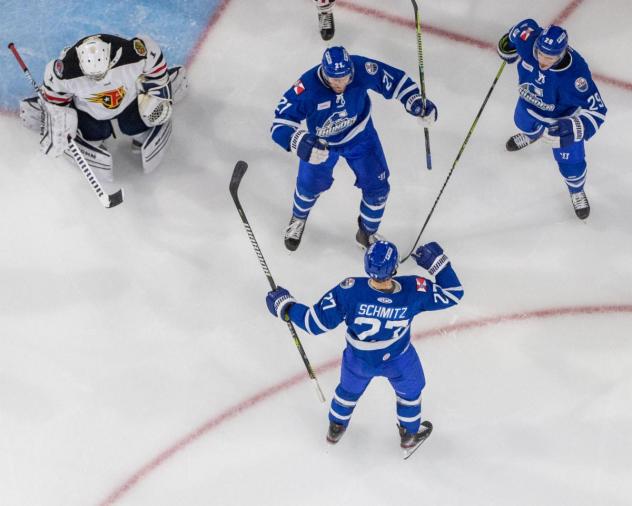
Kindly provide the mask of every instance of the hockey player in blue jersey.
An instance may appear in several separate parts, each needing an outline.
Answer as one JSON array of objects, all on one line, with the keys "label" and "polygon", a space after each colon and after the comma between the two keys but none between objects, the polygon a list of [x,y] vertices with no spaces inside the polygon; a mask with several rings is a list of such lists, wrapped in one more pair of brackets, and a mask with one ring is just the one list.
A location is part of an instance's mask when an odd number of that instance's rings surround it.
[{"label": "hockey player in blue jersey", "polygon": [[340,382],[336,388],[329,412],[330,423],[327,438],[330,443],[336,443],[346,430],[355,407],[372,378],[382,376],[388,379],[396,394],[398,423],[402,447],[406,449],[414,448],[428,436],[433,426],[428,422],[421,422],[421,392],[425,385],[424,373],[416,351],[410,340],[410,326],[414,317],[419,313],[449,308],[457,304],[463,295],[463,288],[450,262],[440,246],[434,242],[419,247],[413,255],[418,265],[424,268],[436,281],[419,276],[395,276],[398,263],[398,251],[393,243],[378,240],[367,249],[364,259],[365,270],[369,277],[349,277],[329,291],[312,307],[297,302],[285,288],[280,287],[268,293],[266,300],[268,308],[273,315],[293,323],[309,333],[316,335],[333,329],[344,321],[347,327],[346,334],[347,345],[343,353]]},{"label": "hockey player in blue jersey", "polygon": [[539,139],[552,144],[554,157],[568,188],[576,215],[581,219],[587,218],[591,210],[584,190],[587,168],[585,159],[584,142],[595,134],[605,119],[607,109],[593,80],[587,64],[580,54],[568,45],[568,34],[563,28],[553,25],[543,29],[531,18],[518,23],[502,36],[498,44],[498,53],[502,59],[510,63],[518,62],[519,96],[514,115],[514,122],[521,132],[511,137],[506,144],[507,151],[517,151]]},{"label": "hockey player in blue jersey", "polygon": [[[396,98],[404,105],[407,112],[431,124],[437,119],[437,109],[430,100],[423,101],[416,83],[403,71],[378,61],[361,56],[349,55],[342,46],[327,48],[320,64],[305,72],[283,96],[276,109],[271,131],[272,139],[286,150],[295,153],[300,159],[294,199],[293,214],[285,233],[285,246],[292,251],[299,246],[308,216],[320,194],[330,188],[333,182],[333,169],[341,156],[346,160],[356,176],[355,184],[362,192],[356,240],[364,248],[377,239],[376,233],[383,215],[390,187],[388,182],[389,170],[379,139],[371,118],[371,104],[367,91],[373,90],[388,99]],[[307,128],[301,125],[305,119]]]}]

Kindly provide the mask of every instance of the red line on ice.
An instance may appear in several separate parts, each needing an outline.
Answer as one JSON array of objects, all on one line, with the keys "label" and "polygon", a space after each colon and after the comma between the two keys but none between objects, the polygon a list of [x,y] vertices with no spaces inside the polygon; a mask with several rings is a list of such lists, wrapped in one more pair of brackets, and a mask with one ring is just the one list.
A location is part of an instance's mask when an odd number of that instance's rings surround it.
[{"label": "red line on ice", "polygon": [[572,0],[555,18],[551,24],[560,25],[569,18],[578,7],[582,4],[584,0]]},{"label": "red line on ice", "polygon": [[[110,506],[114,504],[141,481],[176,454],[225,422],[236,417],[245,411],[251,408],[281,392],[309,379],[306,373],[303,371],[275,385],[269,387],[233,406],[198,427],[161,452],[141,467],[109,494],[107,498],[100,502],[99,506]],[[413,340],[435,337],[453,332],[459,332],[494,325],[529,320],[578,315],[605,314],[621,313],[632,314],[632,304],[625,305],[599,305],[553,308],[514,313],[465,321],[445,326],[428,329],[413,335]],[[339,366],[341,360],[337,358],[316,367],[316,372],[323,373]]]},{"label": "red line on ice", "polygon": [[209,21],[204,31],[191,51],[184,66],[189,68],[197,56],[202,47],[205,43],[211,30],[225,12],[231,0],[222,0],[221,4],[216,9]]},{"label": "red line on ice", "polygon": [[[377,19],[383,20],[396,25],[412,29],[416,29],[412,14],[410,19],[394,15],[384,11],[367,7],[357,5],[346,0],[340,0],[335,4],[345,9]],[[457,42],[496,52],[496,44],[494,43],[471,37],[431,25],[423,24],[422,28],[424,33],[428,33]],[[627,81],[597,73],[593,73],[594,78],[615,87],[623,89],[627,91],[632,91],[632,82]],[[573,0],[554,19],[553,23],[562,23],[579,7],[583,0]]]}]

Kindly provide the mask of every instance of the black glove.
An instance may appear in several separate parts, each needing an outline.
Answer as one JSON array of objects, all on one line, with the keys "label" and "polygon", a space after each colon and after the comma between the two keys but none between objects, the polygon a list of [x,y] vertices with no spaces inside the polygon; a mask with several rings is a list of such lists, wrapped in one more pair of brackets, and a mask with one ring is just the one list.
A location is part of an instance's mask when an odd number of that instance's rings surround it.
[{"label": "black glove", "polygon": [[517,54],[517,50],[513,43],[510,41],[508,32],[500,38],[500,39],[497,45],[497,52],[501,59],[505,61],[510,64],[515,62],[519,59],[519,55]]}]

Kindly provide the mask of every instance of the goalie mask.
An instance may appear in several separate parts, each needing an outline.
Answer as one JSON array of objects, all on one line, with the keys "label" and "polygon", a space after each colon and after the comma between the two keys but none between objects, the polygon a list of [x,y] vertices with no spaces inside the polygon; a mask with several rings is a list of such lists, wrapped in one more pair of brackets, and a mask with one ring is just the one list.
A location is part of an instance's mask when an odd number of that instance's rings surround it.
[{"label": "goalie mask", "polygon": [[77,46],[76,50],[80,67],[84,75],[92,79],[97,80],[103,79],[109,70],[110,66],[110,44],[103,41],[99,35],[86,38]]}]

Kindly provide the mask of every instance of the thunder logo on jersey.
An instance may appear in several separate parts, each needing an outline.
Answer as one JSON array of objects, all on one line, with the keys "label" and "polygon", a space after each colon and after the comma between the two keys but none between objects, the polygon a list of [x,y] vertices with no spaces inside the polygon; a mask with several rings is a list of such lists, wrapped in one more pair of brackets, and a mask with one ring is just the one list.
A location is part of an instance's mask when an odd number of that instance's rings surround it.
[{"label": "thunder logo on jersey", "polygon": [[90,102],[102,104],[105,108],[110,109],[116,109],[121,103],[126,95],[126,91],[124,86],[117,88],[118,89],[97,93],[92,95],[92,97],[87,99]]}]

